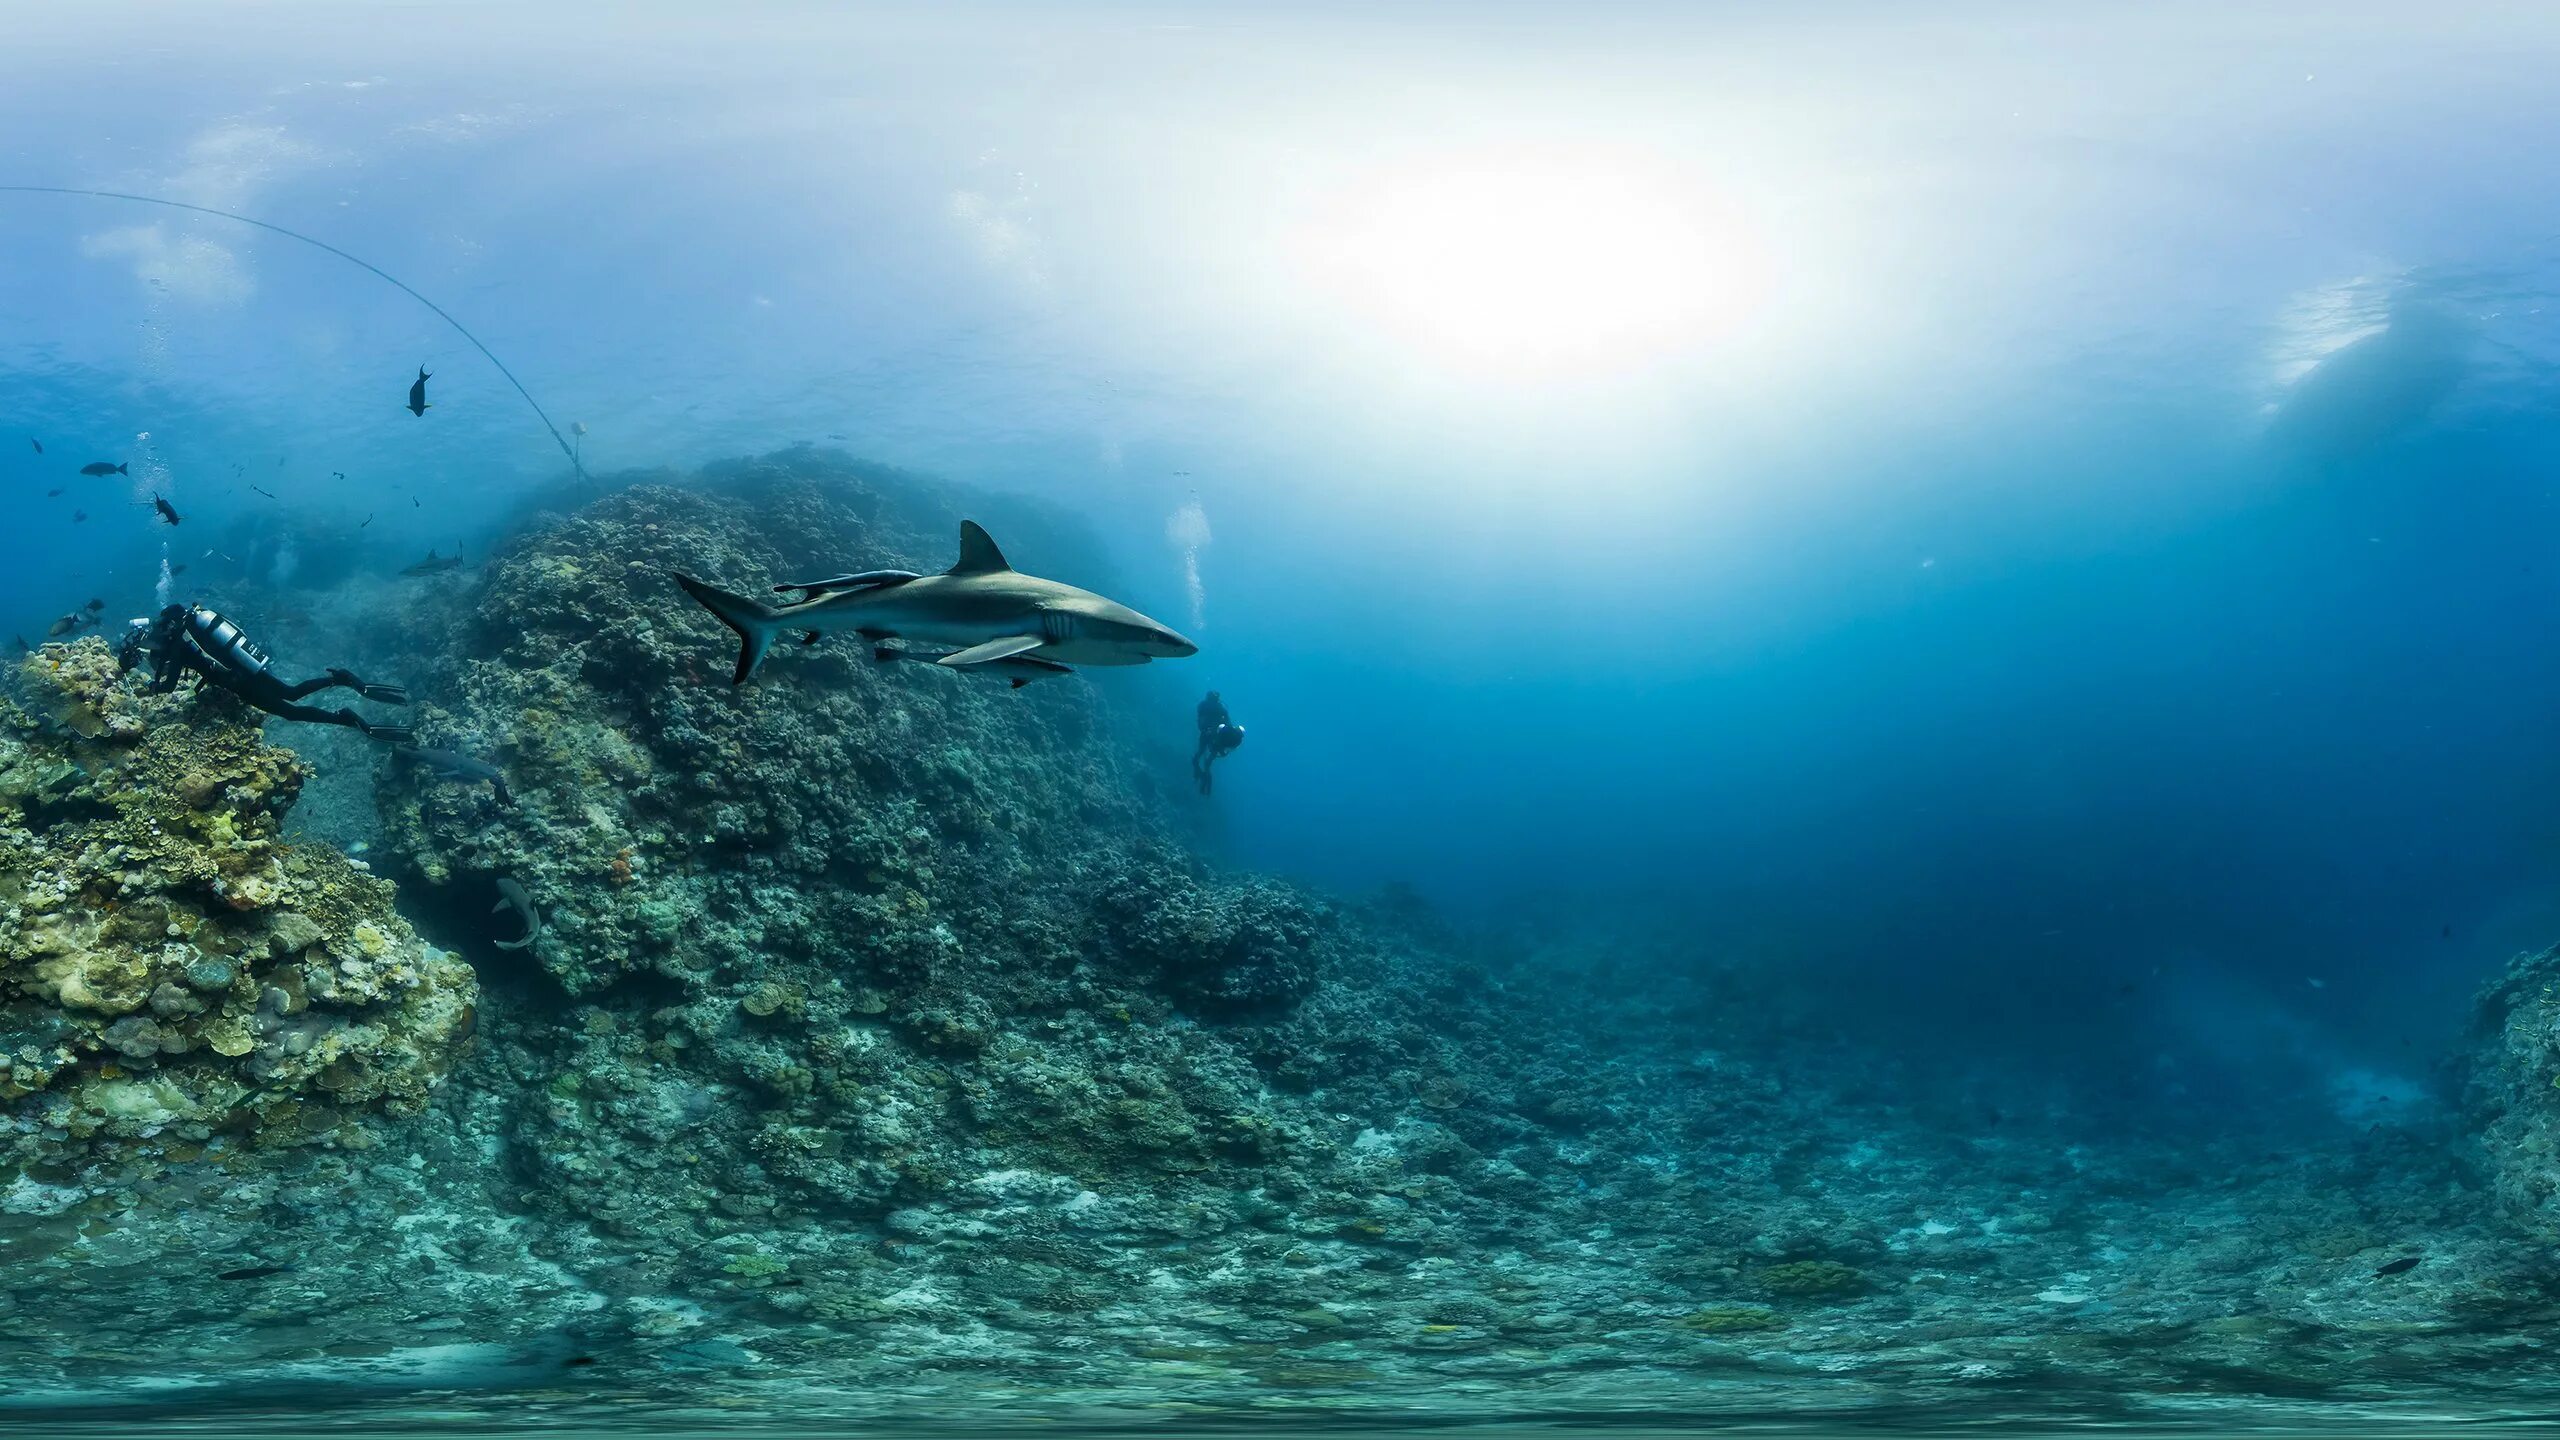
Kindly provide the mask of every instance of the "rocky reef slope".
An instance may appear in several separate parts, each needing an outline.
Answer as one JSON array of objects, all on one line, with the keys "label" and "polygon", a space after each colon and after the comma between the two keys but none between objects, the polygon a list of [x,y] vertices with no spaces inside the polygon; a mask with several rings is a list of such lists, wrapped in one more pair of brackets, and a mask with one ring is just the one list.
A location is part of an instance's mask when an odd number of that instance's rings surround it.
[{"label": "rocky reef slope", "polygon": [[[411,685],[424,741],[500,765],[509,797],[329,733],[292,736],[339,767],[411,922],[470,961],[479,984],[390,913],[388,887],[326,846],[278,838],[302,770],[218,698],[154,700],[118,683],[95,642],[42,651],[0,736],[13,1152],[0,1171],[0,1405],[176,1378],[216,1387],[364,1370],[365,1383],[608,1390],[628,1399],[935,1414],[1053,1406],[1371,1407],[1427,1411],[2030,1408],[2393,1400],[2420,1376],[2436,1401],[2560,1389],[2531,1336],[2554,1315],[2546,1278],[2436,1131],[2386,1126],[2307,1154],[2244,1135],[2145,1137],[1855,1053],[1661,937],[1456,935],[1396,896],[1349,901],[1215,869],[1187,851],[1114,722],[1107,675],[1026,687],[873,659],[849,640],[780,648],[750,687],[727,684],[734,640],[666,579],[678,567],[741,588],[866,568],[940,569],[966,502],[1025,568],[1106,585],[1071,529],[833,456],[797,451],[629,484],[530,522],[481,568],[330,604],[364,618],[362,664]],[[2525,978],[2495,1013],[2493,1145],[2530,1153],[2553,1068]],[[113,1113],[137,1074],[178,1098],[150,1121]],[[2495,1180],[2528,1225],[2549,1189]]]},{"label": "rocky reef slope", "polygon": [[394,911],[392,887],[331,849],[283,844],[279,825],[304,779],[292,753],[266,744],[229,697],[149,696],[120,676],[108,649],[95,637],[41,649],[21,662],[20,683],[35,710],[0,703],[0,1100],[12,1122],[0,1130],[0,1161],[22,1184],[70,1175],[97,1158],[191,1160],[208,1153],[307,1143],[366,1144],[368,1112],[414,1113],[448,1069],[473,1023],[476,986],[468,966],[422,942]]}]

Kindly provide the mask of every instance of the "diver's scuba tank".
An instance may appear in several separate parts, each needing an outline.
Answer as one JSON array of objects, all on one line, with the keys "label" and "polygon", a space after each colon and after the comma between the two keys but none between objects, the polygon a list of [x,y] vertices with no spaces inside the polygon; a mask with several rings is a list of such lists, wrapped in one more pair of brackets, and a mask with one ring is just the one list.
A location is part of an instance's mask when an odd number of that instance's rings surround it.
[{"label": "diver's scuba tank", "polygon": [[264,673],[270,664],[269,657],[251,642],[236,624],[199,603],[188,608],[186,620],[188,634],[209,659],[227,670],[245,674]]}]

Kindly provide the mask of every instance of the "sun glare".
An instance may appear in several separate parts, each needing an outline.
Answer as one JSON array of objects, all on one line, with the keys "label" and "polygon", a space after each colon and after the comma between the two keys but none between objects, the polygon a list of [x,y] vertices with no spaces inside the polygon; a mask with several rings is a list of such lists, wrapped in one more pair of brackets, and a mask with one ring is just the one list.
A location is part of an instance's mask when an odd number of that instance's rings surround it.
[{"label": "sun glare", "polygon": [[1308,258],[1318,285],[1384,338],[1433,365],[1476,377],[1525,381],[1589,378],[1634,371],[1720,338],[1749,318],[1769,288],[1768,265],[1741,227],[1718,213],[1699,187],[1621,167],[1551,158],[1527,163],[1456,163],[1412,167],[1344,192],[1307,239]]}]

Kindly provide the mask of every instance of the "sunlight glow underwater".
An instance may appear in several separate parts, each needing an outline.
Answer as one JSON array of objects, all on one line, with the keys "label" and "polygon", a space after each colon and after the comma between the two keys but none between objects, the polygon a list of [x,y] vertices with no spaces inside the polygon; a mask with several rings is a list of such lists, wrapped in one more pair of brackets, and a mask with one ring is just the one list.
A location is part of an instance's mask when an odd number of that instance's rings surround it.
[{"label": "sunlight glow underwater", "polygon": [[1521,385],[1633,372],[1731,333],[1758,314],[1772,290],[1771,265],[1745,225],[1719,213],[1699,184],[1684,177],[1600,154],[1489,154],[1410,161],[1347,187],[1331,199],[1300,244],[1308,282],[1420,360],[1484,381]]}]

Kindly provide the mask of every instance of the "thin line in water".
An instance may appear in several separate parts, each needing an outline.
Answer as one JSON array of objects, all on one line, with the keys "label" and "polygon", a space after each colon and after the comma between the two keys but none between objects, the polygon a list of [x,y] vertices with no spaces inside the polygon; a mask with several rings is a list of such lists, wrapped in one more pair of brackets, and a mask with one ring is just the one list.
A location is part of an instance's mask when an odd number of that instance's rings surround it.
[{"label": "thin line in water", "polygon": [[456,318],[420,292],[383,269],[336,246],[284,226],[216,208],[145,195],[68,187],[0,184],[0,192],[62,195],[143,203],[215,216],[276,233],[326,251],[375,275],[410,296],[450,326],[484,356],[518,392],[571,462],[580,481],[585,479],[581,457],[516,375],[475,335]]}]

